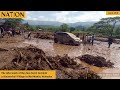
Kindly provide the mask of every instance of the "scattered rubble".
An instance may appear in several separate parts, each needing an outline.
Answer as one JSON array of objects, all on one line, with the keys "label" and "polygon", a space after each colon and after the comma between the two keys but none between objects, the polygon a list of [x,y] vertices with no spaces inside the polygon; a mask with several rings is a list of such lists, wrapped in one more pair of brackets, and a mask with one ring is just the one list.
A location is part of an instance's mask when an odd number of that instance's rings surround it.
[{"label": "scattered rubble", "polygon": [[14,55],[14,59],[12,59],[12,61],[1,68],[0,69],[1,70],[57,70],[57,79],[100,79],[102,78],[88,68],[76,63],[73,58],[71,58],[67,55],[62,56],[64,57],[58,56],[53,57],[49,56],[46,56],[46,55],[43,50],[42,50],[30,45],[31,46],[28,46],[24,48],[16,48],[13,50],[17,53]]},{"label": "scattered rubble", "polygon": [[111,62],[109,61],[111,60],[107,61],[106,60],[104,57],[98,56],[94,56],[86,54],[86,55],[81,56],[77,57],[82,61],[84,61],[89,64],[92,65],[100,67],[113,67],[114,64]]},{"label": "scattered rubble", "polygon": [[39,33],[35,33],[37,34],[33,37],[35,38],[48,39],[53,39],[54,38],[53,35],[45,33],[44,34],[42,33],[43,34]]},{"label": "scattered rubble", "polygon": [[65,54],[63,57],[62,57],[58,55],[54,57],[49,56],[47,57],[52,65],[54,66],[54,69],[60,69],[60,70],[64,68],[72,68],[74,69],[80,66],[76,63],[78,62],[75,62],[73,58],[67,57],[69,56]]}]

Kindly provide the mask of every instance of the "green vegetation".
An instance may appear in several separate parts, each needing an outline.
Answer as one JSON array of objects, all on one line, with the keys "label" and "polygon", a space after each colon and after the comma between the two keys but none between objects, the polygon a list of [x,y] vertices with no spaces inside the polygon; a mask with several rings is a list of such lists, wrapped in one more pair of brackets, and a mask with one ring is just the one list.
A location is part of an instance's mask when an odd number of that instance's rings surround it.
[{"label": "green vegetation", "polygon": [[22,21],[24,20],[22,19],[5,19],[5,21],[4,25],[14,27],[12,28],[16,28],[20,26]]},{"label": "green vegetation", "polygon": [[26,31],[27,30],[33,31],[37,30],[36,27],[37,26],[30,25],[27,23],[23,24],[23,25]]},{"label": "green vegetation", "polygon": [[65,32],[69,32],[70,30],[69,26],[68,25],[64,23],[64,25],[63,23],[60,27],[60,31]]},{"label": "green vegetation", "polygon": [[91,32],[97,34],[98,35],[107,36],[111,36],[115,37],[120,35],[120,27],[116,25],[119,23],[120,23],[120,17],[109,17],[107,18],[103,18],[98,22],[94,24],[94,25],[87,29],[87,32]]},{"label": "green vegetation", "polygon": [[93,34],[93,33],[99,36],[105,37],[112,36],[116,38],[120,38],[120,17],[109,17],[107,18],[103,18],[99,21],[98,22],[93,24],[93,26],[89,27],[85,27],[80,25],[75,27],[70,27],[69,25],[65,24],[65,23],[59,26],[43,25],[31,25],[28,23],[21,24],[21,22],[24,20],[20,19],[4,19],[6,20],[4,24],[7,25],[9,25],[15,28],[17,28],[21,26],[23,26],[25,29],[26,30],[36,31],[41,30],[47,32],[56,32],[60,31],[65,32],[69,32],[77,34],[82,34],[84,33]]},{"label": "green vegetation", "polygon": [[61,30],[60,29],[60,27],[47,25],[37,25],[36,28],[37,30],[42,29],[43,31],[54,32]]}]

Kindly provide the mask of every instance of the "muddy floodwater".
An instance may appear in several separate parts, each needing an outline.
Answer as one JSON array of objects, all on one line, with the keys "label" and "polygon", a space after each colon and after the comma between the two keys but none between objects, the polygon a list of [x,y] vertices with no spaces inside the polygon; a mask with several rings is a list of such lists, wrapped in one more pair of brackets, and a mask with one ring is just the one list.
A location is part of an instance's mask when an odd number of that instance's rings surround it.
[{"label": "muddy floodwater", "polygon": [[54,44],[53,40],[37,39],[33,39],[31,40],[25,40],[24,43],[33,45],[45,51],[47,55],[53,56],[57,55],[64,56],[62,55],[67,54],[71,57],[75,57],[80,56],[86,54],[94,55],[98,55],[103,57],[107,59],[108,60],[109,60],[115,64],[114,67],[115,68],[109,68],[111,69],[105,68],[101,68],[89,65],[83,62],[80,62],[85,66],[87,66],[92,70],[96,72],[100,75],[103,76],[101,77],[107,79],[112,78],[110,79],[115,78],[120,78],[120,45],[118,44],[113,43],[111,47],[112,48],[108,48],[108,46],[107,42],[105,42],[95,41],[95,44],[93,46],[89,45],[85,45],[81,44],[80,46],[73,46],[61,44],[55,43]]}]

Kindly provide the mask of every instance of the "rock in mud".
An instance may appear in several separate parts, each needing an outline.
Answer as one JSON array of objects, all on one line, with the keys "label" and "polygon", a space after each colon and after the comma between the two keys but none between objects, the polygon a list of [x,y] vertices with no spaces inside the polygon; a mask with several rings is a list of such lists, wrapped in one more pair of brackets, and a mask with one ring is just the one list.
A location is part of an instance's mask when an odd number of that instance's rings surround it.
[{"label": "rock in mud", "polygon": [[109,68],[113,67],[114,64],[111,62],[109,61],[111,60],[107,61],[106,60],[104,57],[98,56],[94,56],[86,54],[86,55],[81,56],[77,57],[82,61],[84,61],[89,64],[92,65],[100,67],[111,67]]}]

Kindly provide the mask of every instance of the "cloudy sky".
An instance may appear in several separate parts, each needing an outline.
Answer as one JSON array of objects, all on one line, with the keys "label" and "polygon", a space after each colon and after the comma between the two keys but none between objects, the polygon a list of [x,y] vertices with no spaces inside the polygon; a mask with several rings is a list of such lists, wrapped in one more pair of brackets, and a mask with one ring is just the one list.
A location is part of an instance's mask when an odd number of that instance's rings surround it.
[{"label": "cloudy sky", "polygon": [[92,21],[98,21],[102,18],[108,17],[107,15],[106,17],[106,12],[104,11],[27,11],[27,18],[24,19],[29,20],[33,20],[48,21],[57,21],[65,23],[71,23],[80,22],[84,22],[89,21],[87,22]]}]

